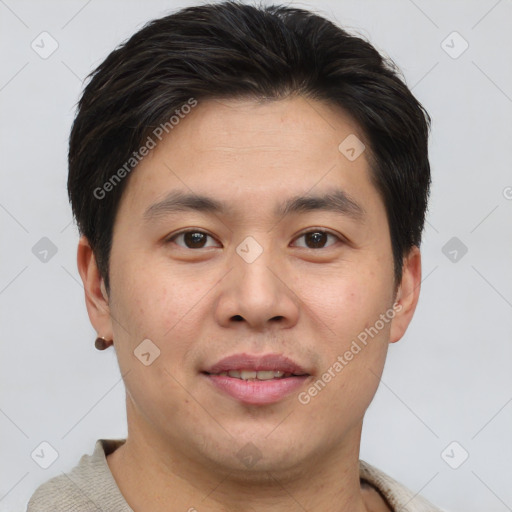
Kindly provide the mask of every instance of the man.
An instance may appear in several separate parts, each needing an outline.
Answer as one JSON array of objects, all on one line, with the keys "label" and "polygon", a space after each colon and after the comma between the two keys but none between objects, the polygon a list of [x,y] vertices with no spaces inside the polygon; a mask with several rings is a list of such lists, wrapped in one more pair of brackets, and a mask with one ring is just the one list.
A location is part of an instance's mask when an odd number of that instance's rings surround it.
[{"label": "man", "polygon": [[77,255],[90,319],[98,334],[97,349],[114,345],[126,388],[128,439],[99,439],[92,456],[84,455],[73,471],[43,484],[30,499],[28,512],[49,510],[184,511],[211,512],[233,510],[362,512],[367,511],[434,511],[438,509],[359,457],[363,417],[377,389],[389,345],[401,339],[415,311],[421,283],[420,244],[430,184],[428,153],[429,116],[400,79],[395,68],[367,42],[306,11],[284,7],[259,7],[230,2],[188,8],[150,23],[108,56],[94,73],[81,98],[70,140],[68,190],[81,235]]}]

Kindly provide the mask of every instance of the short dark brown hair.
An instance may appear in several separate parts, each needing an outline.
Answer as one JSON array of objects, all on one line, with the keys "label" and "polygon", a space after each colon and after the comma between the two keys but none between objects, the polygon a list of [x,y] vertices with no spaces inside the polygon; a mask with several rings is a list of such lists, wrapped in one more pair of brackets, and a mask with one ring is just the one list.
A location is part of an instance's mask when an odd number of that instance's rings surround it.
[{"label": "short dark brown hair", "polygon": [[[114,224],[121,196],[130,176],[111,184],[114,174],[126,165],[143,144],[151,130],[166,122],[193,97],[195,101],[217,98],[279,99],[293,93],[342,107],[359,125],[368,143],[366,154],[371,164],[371,178],[385,205],[393,252],[395,283],[401,283],[403,256],[414,246],[420,246],[431,182],[428,154],[429,115],[401,79],[399,70],[392,60],[384,57],[367,41],[344,30],[321,16],[305,10],[283,6],[255,6],[228,1],[186,8],[175,13],[150,22],[110,54],[92,74],[80,100],[70,136],[68,190],[70,200],[80,233],[86,236],[94,252],[99,270],[109,291],[109,258]],[[97,194],[109,182],[109,194]]]}]

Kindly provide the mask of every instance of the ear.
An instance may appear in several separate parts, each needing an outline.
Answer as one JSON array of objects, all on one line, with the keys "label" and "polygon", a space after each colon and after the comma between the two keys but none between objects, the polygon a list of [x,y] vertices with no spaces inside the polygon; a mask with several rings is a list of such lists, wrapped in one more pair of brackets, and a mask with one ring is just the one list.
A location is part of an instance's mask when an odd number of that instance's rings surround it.
[{"label": "ear", "polygon": [[402,338],[412,319],[419,298],[421,283],[421,254],[418,247],[415,245],[404,259],[402,275],[402,279],[397,291],[394,308],[396,313],[391,323],[390,334],[390,343],[394,343]]},{"label": "ear", "polygon": [[100,275],[94,254],[86,237],[81,235],[78,246],[77,255],[77,260],[78,270],[82,279],[85,293],[86,306],[91,323],[99,335],[109,340],[113,340],[113,331],[108,298],[103,279]]}]

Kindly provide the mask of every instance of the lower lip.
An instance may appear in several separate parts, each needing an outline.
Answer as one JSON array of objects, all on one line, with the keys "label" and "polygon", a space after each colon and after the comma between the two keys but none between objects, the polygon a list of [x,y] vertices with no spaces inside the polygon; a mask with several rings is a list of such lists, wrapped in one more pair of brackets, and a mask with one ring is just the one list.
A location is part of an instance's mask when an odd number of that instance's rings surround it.
[{"label": "lower lip", "polygon": [[302,387],[305,381],[310,376],[300,376],[261,381],[256,380],[252,381],[248,381],[227,376],[205,374],[210,382],[219,389],[234,398],[244,403],[254,405],[262,405],[274,403],[279,401],[292,393]]}]

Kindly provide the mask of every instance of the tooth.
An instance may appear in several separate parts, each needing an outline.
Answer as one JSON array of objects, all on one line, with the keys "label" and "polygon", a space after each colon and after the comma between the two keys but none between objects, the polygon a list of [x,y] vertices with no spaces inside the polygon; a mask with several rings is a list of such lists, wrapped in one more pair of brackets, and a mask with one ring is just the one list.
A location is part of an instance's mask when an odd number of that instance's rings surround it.
[{"label": "tooth", "polygon": [[249,379],[253,379],[256,378],[257,372],[255,371],[246,370],[242,370],[241,372],[240,370],[240,378],[245,380]]},{"label": "tooth", "polygon": [[279,376],[275,374],[281,373],[283,372],[265,371],[258,371],[257,374],[257,379],[260,380],[269,380],[273,379]]},{"label": "tooth", "polygon": [[230,370],[221,372],[217,375],[228,376],[245,380],[252,380],[256,379],[261,380],[273,380],[271,379],[286,377],[291,375],[290,373],[286,373],[282,371],[264,370],[266,371],[242,370]]}]

